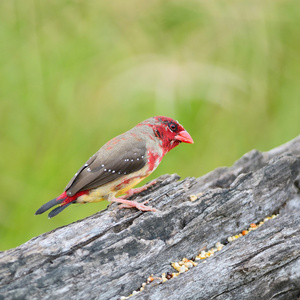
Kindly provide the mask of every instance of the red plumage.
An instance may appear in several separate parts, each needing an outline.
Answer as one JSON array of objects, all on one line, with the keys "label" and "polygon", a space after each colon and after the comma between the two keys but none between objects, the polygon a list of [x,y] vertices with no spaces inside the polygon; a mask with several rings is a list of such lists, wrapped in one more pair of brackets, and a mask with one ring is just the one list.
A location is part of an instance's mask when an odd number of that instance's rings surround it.
[{"label": "red plumage", "polygon": [[[164,155],[182,142],[189,143],[193,143],[192,138],[179,123],[169,117],[158,116],[146,120],[140,123],[130,130],[114,138],[108,142],[95,153],[79,170],[70,181],[61,195],[46,203],[37,210],[36,214],[40,214],[56,205],[60,205],[49,213],[49,218],[53,217],[67,207],[70,203],[80,203],[95,202],[103,200],[122,203],[121,207],[134,207],[140,210],[147,211],[155,211],[154,208],[132,201],[126,200],[125,196],[117,198],[115,198],[125,193],[127,197],[135,193],[130,189],[153,172],[159,164]],[[134,189],[139,191],[144,188]]]}]

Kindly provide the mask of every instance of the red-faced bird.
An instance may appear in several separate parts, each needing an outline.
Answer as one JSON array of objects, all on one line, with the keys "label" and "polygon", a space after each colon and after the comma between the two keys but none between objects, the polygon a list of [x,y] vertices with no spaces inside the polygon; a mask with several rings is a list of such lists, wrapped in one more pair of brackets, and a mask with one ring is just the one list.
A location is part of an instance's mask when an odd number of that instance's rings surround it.
[{"label": "red-faced bird", "polygon": [[[49,213],[48,217],[51,218],[58,214],[72,203],[83,203],[96,202],[104,200],[121,203],[120,208],[129,208],[134,207],[143,211],[156,211],[154,208],[135,201],[130,201],[125,198],[128,197],[147,188],[149,185],[136,189],[131,189],[137,184],[152,173],[160,163],[164,155],[182,142],[187,143],[193,143],[193,140],[187,131],[176,121],[170,118],[162,116],[157,116],[148,119],[140,123],[130,130],[112,139],[99,149],[78,171],[66,186],[65,190],[61,195],[46,203],[37,210],[35,214],[41,214],[54,206],[59,205]],[[123,194],[126,196],[118,197]]]}]

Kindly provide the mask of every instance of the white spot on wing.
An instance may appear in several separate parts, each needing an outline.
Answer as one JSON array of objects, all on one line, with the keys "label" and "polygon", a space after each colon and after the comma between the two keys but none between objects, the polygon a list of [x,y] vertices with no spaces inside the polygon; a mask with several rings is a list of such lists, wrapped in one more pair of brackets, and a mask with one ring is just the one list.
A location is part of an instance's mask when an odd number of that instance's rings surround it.
[{"label": "white spot on wing", "polygon": [[91,169],[89,168],[86,169],[88,170],[86,171],[91,172]]}]

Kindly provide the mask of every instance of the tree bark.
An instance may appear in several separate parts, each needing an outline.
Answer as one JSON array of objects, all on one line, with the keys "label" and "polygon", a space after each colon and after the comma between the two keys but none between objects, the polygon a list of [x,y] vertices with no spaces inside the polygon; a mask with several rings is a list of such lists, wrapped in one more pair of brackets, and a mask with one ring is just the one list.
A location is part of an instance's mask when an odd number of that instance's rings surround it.
[{"label": "tree bark", "polygon": [[[157,184],[137,196],[138,201],[149,200],[149,205],[157,208],[158,212],[141,212],[134,209],[118,209],[116,204],[87,218],[36,237],[16,248],[0,253],[0,299],[123,299],[135,292],[131,299],[295,299],[300,295],[300,136],[288,143],[265,153],[254,150],[246,154],[231,167],[219,168],[199,178],[187,178],[178,182],[179,175],[165,175],[158,178]],[[178,273],[170,264],[174,262],[180,262],[184,257],[198,264],[175,277],[173,273]],[[199,253],[214,248],[217,241],[225,245],[206,259],[199,259]],[[250,227],[256,229],[228,243],[228,238],[239,234]],[[279,215],[267,221],[265,217]]]}]

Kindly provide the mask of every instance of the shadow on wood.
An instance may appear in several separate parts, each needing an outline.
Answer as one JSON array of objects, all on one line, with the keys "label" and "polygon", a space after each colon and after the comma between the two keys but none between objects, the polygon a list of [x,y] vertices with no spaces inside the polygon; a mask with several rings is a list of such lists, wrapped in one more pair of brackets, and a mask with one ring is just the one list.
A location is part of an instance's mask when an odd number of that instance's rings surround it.
[{"label": "shadow on wood", "polygon": [[[290,142],[268,152],[262,153],[254,150],[246,154],[231,167],[217,169],[200,178],[187,178],[181,181],[177,175],[165,175],[160,177],[157,184],[150,189],[137,196],[141,202],[146,200],[160,211],[143,213],[133,209],[121,210],[114,204],[107,209],[85,219],[41,235],[16,248],[0,253],[0,299],[50,299],[59,298],[70,299],[124,299],[134,291],[140,291],[129,299],[294,299],[300,296],[300,159],[300,136]],[[162,273],[177,273],[170,264],[179,261],[183,258],[194,259],[200,252],[214,247],[217,242],[224,244],[222,250],[203,260],[193,260],[199,264],[174,278],[167,280],[162,277]],[[270,220],[248,234],[228,243],[228,237],[236,235],[248,228],[251,223],[258,223],[274,213],[279,215],[275,218]],[[151,274],[159,278],[147,284],[140,290],[141,286]]]}]

